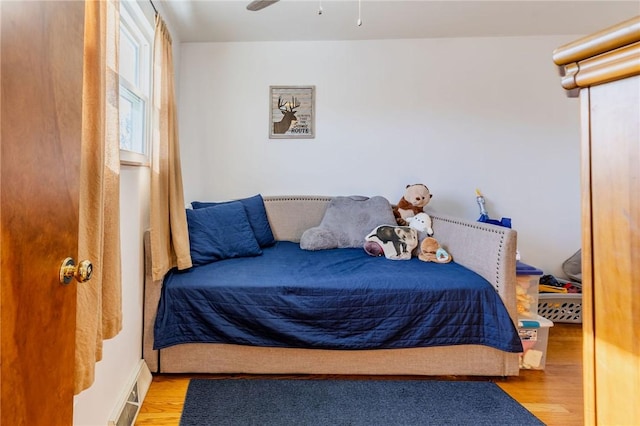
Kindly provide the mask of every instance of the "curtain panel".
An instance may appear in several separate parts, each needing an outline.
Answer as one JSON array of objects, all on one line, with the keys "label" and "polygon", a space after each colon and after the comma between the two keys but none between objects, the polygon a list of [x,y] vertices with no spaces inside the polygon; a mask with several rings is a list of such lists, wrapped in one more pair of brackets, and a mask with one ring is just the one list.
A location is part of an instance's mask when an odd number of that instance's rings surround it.
[{"label": "curtain panel", "polygon": [[76,340],[75,363],[75,394],[79,393],[94,383],[96,362],[102,359],[102,341],[116,336],[122,327],[121,275],[119,185],[120,161],[119,156],[118,85],[119,5],[117,0],[102,1],[87,1],[85,9],[85,30],[82,135],[79,222],[79,260],[89,259],[93,264],[93,274],[90,280],[77,286]]},{"label": "curtain panel", "polygon": [[174,94],[174,74],[171,36],[162,18],[156,14],[153,63],[153,90],[154,116],[152,145],[151,172],[150,239],[151,245],[152,275],[154,280],[160,280],[169,269],[176,266],[180,269],[186,269],[192,267],[182,181],[176,108]]}]

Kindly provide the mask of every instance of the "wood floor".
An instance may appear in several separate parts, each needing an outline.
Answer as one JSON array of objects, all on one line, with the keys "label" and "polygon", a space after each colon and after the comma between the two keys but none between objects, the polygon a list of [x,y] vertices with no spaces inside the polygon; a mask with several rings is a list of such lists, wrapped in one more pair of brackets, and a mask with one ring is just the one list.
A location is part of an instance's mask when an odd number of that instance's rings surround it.
[{"label": "wood floor", "polygon": [[[550,426],[579,426],[583,425],[582,370],[582,344],[581,325],[556,323],[549,331],[546,366],[545,370],[521,370],[520,376],[495,380],[498,385],[546,424]],[[191,375],[155,375],[152,383],[138,415],[135,425],[178,426],[189,379],[193,377],[210,377],[214,378],[261,377],[242,375],[217,375],[213,376]],[[293,376],[303,378],[319,378],[316,376]],[[413,376],[405,379],[424,379]],[[291,378],[292,376],[277,376]],[[478,378],[464,378],[476,380]]]}]

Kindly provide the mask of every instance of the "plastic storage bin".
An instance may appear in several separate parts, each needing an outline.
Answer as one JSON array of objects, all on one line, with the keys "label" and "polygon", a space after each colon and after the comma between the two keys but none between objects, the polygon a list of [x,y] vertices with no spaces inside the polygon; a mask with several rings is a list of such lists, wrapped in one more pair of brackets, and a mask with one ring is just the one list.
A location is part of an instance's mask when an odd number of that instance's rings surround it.
[{"label": "plastic storage bin", "polygon": [[543,276],[543,271],[527,264],[517,261],[516,264],[516,281],[517,314],[519,318],[536,319],[538,315],[538,287],[540,276]]},{"label": "plastic storage bin", "polygon": [[553,326],[553,322],[541,316],[537,316],[535,320],[519,320],[518,326],[518,330],[524,351],[519,356],[520,369],[525,369],[544,370],[546,362],[546,357],[549,334],[549,329]]}]

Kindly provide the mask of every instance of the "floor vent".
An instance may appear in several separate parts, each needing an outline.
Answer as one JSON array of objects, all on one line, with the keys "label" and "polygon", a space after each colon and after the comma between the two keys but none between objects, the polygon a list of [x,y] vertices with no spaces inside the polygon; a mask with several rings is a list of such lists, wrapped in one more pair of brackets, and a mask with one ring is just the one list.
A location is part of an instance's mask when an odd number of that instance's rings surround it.
[{"label": "floor vent", "polygon": [[122,398],[120,399],[116,409],[112,415],[110,420],[107,426],[133,426],[147,391],[151,383],[152,377],[150,372],[143,360],[136,369],[134,376]]}]

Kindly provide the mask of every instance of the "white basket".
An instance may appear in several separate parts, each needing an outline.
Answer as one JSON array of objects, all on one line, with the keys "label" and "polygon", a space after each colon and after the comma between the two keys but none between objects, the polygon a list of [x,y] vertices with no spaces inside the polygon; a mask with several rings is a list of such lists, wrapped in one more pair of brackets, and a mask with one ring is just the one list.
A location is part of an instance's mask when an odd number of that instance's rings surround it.
[{"label": "white basket", "polygon": [[540,293],[538,300],[538,314],[554,322],[567,323],[582,323],[582,293]]}]

